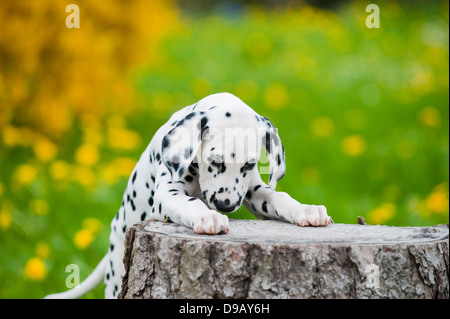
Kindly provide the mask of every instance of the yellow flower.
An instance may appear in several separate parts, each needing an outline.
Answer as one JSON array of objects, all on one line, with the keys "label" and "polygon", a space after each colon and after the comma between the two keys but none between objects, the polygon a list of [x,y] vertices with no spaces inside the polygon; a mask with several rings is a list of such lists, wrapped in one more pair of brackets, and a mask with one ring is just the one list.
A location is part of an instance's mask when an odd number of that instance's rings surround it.
[{"label": "yellow flower", "polygon": [[43,242],[39,242],[36,247],[36,254],[40,257],[44,259],[48,257],[50,253],[50,247],[47,243]]},{"label": "yellow flower", "polygon": [[45,215],[48,213],[49,209],[49,205],[45,200],[39,199],[34,199],[29,202],[30,211],[33,213],[39,215]]},{"label": "yellow flower", "polygon": [[448,190],[446,190],[446,188],[445,184],[441,184],[437,186],[436,186],[431,194],[426,198],[425,203],[428,210],[432,212],[444,214],[449,212],[449,203]]},{"label": "yellow flower", "polygon": [[94,238],[94,236],[90,229],[82,229],[76,233],[73,239],[75,245],[78,249],[83,250],[87,248],[92,242]]},{"label": "yellow flower", "polygon": [[37,281],[41,280],[46,276],[47,270],[43,260],[41,258],[37,257],[33,257],[27,261],[24,271],[25,276],[29,279]]},{"label": "yellow flower", "polygon": [[314,119],[311,124],[311,130],[314,135],[321,138],[327,137],[331,135],[333,133],[334,129],[334,124],[333,122],[330,118],[323,116]]},{"label": "yellow flower", "polygon": [[82,185],[88,187],[92,187],[95,185],[96,181],[96,177],[94,173],[89,167],[83,166],[77,166],[74,168],[74,172],[73,176],[74,180],[81,184]]},{"label": "yellow flower", "polygon": [[385,203],[380,206],[376,208],[371,210],[368,214],[368,216],[373,223],[378,224],[382,224],[393,217],[394,216],[396,211],[396,207],[394,204],[390,203]]},{"label": "yellow flower", "polygon": [[20,130],[12,126],[7,125],[3,128],[2,135],[4,144],[8,146],[14,146],[20,144],[21,138],[21,134]]},{"label": "yellow flower", "polygon": [[12,222],[12,215],[10,210],[3,208],[5,209],[0,210],[0,228],[4,230],[8,229],[10,226]]},{"label": "yellow flower", "polygon": [[15,181],[16,182],[21,185],[28,185],[32,183],[34,181],[37,174],[37,170],[34,166],[27,164],[20,164],[16,169],[13,177]]},{"label": "yellow flower", "polygon": [[136,160],[129,158],[117,158],[103,168],[101,172],[101,175],[104,181],[110,185],[114,185],[118,181],[120,177],[128,178],[130,175],[136,164]]},{"label": "yellow flower", "polygon": [[285,106],[288,101],[289,98],[287,90],[282,84],[279,84],[275,83],[268,87],[264,93],[264,98],[267,105],[269,107],[273,109],[279,109]]},{"label": "yellow flower", "polygon": [[116,169],[116,171],[119,175],[120,176],[125,177],[129,177],[133,170],[136,165],[136,160],[129,158],[124,157],[122,158],[118,158],[113,161],[113,164]]},{"label": "yellow flower", "polygon": [[127,129],[110,127],[108,131],[108,141],[111,148],[122,150],[133,150],[139,147],[141,140],[139,134],[133,131]]},{"label": "yellow flower", "polygon": [[50,174],[54,180],[62,180],[66,178],[69,174],[70,167],[66,162],[59,160],[54,162],[53,162],[50,167]]},{"label": "yellow flower", "polygon": [[429,106],[424,108],[419,112],[418,117],[419,121],[424,125],[430,127],[436,127],[440,125],[441,121],[441,117],[440,113],[435,107]]},{"label": "yellow flower", "polygon": [[118,181],[119,177],[118,172],[117,174],[116,169],[113,164],[112,166],[111,164],[104,167],[101,172],[101,176],[105,182],[109,185],[113,185]]},{"label": "yellow flower", "polygon": [[75,159],[78,163],[89,166],[93,165],[98,162],[99,156],[99,155],[96,147],[90,144],[84,144],[78,148],[75,155]]},{"label": "yellow flower", "polygon": [[44,138],[40,138],[34,145],[33,148],[36,156],[39,160],[43,162],[47,162],[51,160],[55,157],[57,153],[57,149],[56,145],[49,140]]},{"label": "yellow flower", "polygon": [[364,152],[366,145],[365,139],[362,136],[358,135],[351,135],[344,138],[341,144],[341,149],[343,153],[349,156],[357,156]]},{"label": "yellow flower", "polygon": [[101,221],[95,218],[87,218],[85,219],[84,219],[82,224],[83,224],[84,229],[88,230],[89,231],[94,234],[98,233],[103,227],[103,225]]}]

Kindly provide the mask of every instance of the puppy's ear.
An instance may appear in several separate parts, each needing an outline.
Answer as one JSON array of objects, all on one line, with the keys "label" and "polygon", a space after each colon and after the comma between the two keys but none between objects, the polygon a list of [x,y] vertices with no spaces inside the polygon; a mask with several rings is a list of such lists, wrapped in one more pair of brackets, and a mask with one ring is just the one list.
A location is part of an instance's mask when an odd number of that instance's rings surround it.
[{"label": "puppy's ear", "polygon": [[270,168],[269,183],[269,187],[275,190],[277,182],[285,175],[286,168],[284,147],[283,147],[277,130],[268,118],[260,116],[260,122],[264,128],[265,132],[262,137],[262,142],[267,152],[269,160]]},{"label": "puppy's ear", "polygon": [[178,181],[183,175],[186,170],[193,161],[199,150],[202,142],[202,139],[208,130],[208,118],[204,112],[196,112],[194,111],[187,114],[184,118],[173,124],[173,128],[163,137],[161,147],[162,159],[172,176],[172,181]]}]

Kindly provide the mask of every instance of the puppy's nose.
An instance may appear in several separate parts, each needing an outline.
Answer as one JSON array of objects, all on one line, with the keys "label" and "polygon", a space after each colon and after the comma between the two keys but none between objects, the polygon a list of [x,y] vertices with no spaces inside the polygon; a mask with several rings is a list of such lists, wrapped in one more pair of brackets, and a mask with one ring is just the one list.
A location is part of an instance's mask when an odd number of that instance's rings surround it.
[{"label": "puppy's nose", "polygon": [[219,211],[224,212],[232,212],[234,209],[236,205],[236,204],[231,205],[229,199],[225,199],[224,201],[216,200],[214,200],[214,204]]}]

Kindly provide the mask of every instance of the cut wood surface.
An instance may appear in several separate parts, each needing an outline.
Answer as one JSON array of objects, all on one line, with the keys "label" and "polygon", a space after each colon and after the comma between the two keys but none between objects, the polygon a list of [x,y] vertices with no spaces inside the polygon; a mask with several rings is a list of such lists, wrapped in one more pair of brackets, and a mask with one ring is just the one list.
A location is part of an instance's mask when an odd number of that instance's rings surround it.
[{"label": "cut wood surface", "polygon": [[429,227],[397,227],[343,224],[333,224],[326,227],[301,227],[282,222],[267,220],[230,220],[230,233],[212,236],[195,234],[193,230],[176,224],[153,221],[142,222],[127,229],[124,261],[126,273],[123,279],[121,298],[422,298],[449,298],[449,233],[448,224]]}]

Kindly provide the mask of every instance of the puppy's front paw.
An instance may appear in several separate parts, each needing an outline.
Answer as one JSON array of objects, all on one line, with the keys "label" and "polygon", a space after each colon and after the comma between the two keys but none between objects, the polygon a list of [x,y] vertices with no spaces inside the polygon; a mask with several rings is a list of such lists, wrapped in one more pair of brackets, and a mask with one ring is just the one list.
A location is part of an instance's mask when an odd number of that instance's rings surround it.
[{"label": "puppy's front paw", "polygon": [[229,224],[229,220],[227,216],[217,212],[213,210],[207,210],[204,212],[200,213],[196,216],[194,218],[193,228],[196,233],[201,234],[203,233],[210,234],[228,233],[230,229]]},{"label": "puppy's front paw", "polygon": [[275,206],[278,212],[283,218],[292,223],[302,226],[325,226],[331,224],[331,217],[328,216],[326,207],[322,205],[309,205],[301,204],[286,193],[280,192],[277,194]]},{"label": "puppy's front paw", "polygon": [[331,217],[328,216],[326,207],[322,205],[307,205],[299,203],[295,212],[294,217],[296,221],[295,223],[301,226],[309,226],[307,225],[316,226],[328,226],[331,222]]}]

